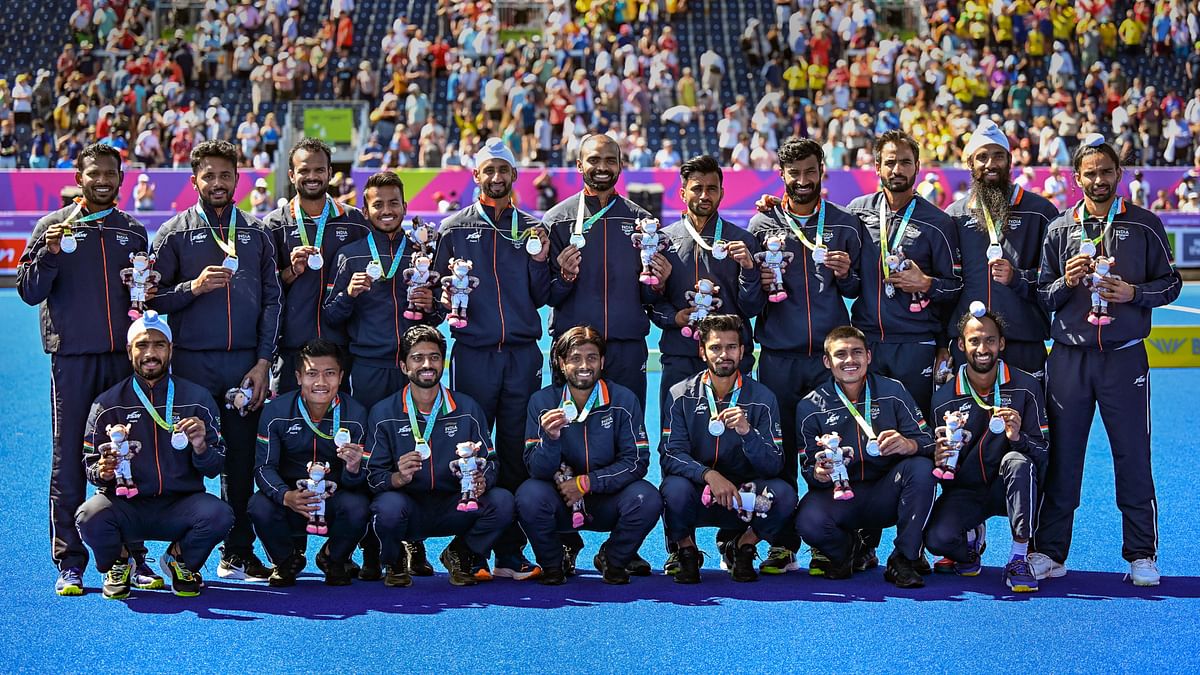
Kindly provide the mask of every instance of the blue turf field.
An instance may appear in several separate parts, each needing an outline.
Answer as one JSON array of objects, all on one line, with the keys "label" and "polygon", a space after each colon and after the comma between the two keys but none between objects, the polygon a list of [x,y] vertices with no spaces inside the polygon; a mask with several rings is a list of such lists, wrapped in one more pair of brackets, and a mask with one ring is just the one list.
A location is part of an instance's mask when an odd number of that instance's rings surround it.
[{"label": "blue turf field", "polygon": [[[206,571],[207,591],[197,599],[176,598],[165,592],[136,592],[126,603],[101,599],[98,574],[90,569],[84,598],[55,597],[46,530],[46,481],[49,471],[48,360],[38,346],[36,309],[24,306],[12,291],[0,291],[0,350],[10,375],[8,392],[0,395],[0,420],[7,431],[0,446],[0,463],[11,481],[0,494],[3,565],[0,569],[0,664],[13,671],[299,671],[310,667],[336,671],[496,672],[781,671],[1067,671],[1194,672],[1200,641],[1194,619],[1200,612],[1195,476],[1200,474],[1190,409],[1200,390],[1200,371],[1156,369],[1152,375],[1155,472],[1159,496],[1162,586],[1139,590],[1121,580],[1127,565],[1120,559],[1120,518],[1113,499],[1111,459],[1097,420],[1093,433],[1068,577],[1045,582],[1040,594],[1017,598],[1000,583],[998,566],[1007,558],[1007,528],[1001,519],[990,520],[988,568],[974,579],[934,577],[923,591],[897,591],[876,570],[839,583],[793,574],[752,584],[732,584],[710,556],[703,585],[681,588],[659,574],[616,589],[603,585],[589,568],[599,537],[591,534],[580,562],[586,576],[554,590],[502,580],[472,589],[451,588],[443,576],[417,580],[412,589],[385,589],[380,582],[327,591],[313,565],[298,587],[281,593],[260,585],[221,582],[215,575],[215,554]],[[1200,315],[1158,309],[1154,320],[1161,325],[1200,325]],[[651,534],[641,553],[659,569],[664,557],[661,526]],[[1178,304],[1200,309],[1200,286],[1189,286]],[[700,544],[713,552],[711,534],[704,533]],[[432,540],[433,560],[446,540]],[[657,374],[651,374],[650,392],[657,391]],[[880,553],[891,550],[887,534]]]}]

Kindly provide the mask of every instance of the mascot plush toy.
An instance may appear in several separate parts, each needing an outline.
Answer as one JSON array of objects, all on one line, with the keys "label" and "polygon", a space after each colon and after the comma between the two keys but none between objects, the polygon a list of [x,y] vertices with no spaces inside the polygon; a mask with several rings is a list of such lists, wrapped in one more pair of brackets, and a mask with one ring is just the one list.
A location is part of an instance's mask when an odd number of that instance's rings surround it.
[{"label": "mascot plush toy", "polygon": [[447,317],[447,321],[452,328],[463,328],[468,324],[467,311],[469,300],[469,294],[481,283],[477,277],[468,275],[473,266],[473,262],[466,259],[452,259],[449,264],[451,274],[441,279],[442,287],[450,293],[451,310]]},{"label": "mascot plush toy", "polygon": [[1093,272],[1084,277],[1084,284],[1091,289],[1091,300],[1092,306],[1087,318],[1088,322],[1093,325],[1102,326],[1111,324],[1113,319],[1109,312],[1109,303],[1101,294],[1100,284],[1105,278],[1120,279],[1118,275],[1110,275],[1109,272],[1116,261],[1114,257],[1097,256],[1094,260]]},{"label": "mascot plush toy", "polygon": [[401,226],[406,236],[417,245],[418,250],[423,253],[431,253],[436,247],[439,232],[436,228],[422,221],[419,216],[414,216],[409,224]]},{"label": "mascot plush toy", "polygon": [[432,257],[427,253],[423,252],[412,257],[413,267],[408,268],[403,271],[403,278],[407,288],[407,299],[408,305],[403,315],[406,319],[415,320],[420,320],[425,316],[420,308],[415,305],[413,299],[414,293],[417,289],[436,286],[440,275],[430,269],[432,262]]},{"label": "mascot plush toy", "polygon": [[301,490],[306,490],[315,494],[319,501],[315,510],[309,514],[306,531],[311,534],[327,534],[326,507],[325,501],[337,491],[337,483],[324,479],[330,469],[329,464],[324,462],[309,462],[307,466],[309,477],[297,481],[297,487]]},{"label": "mascot plush toy", "polygon": [[476,442],[463,442],[457,444],[456,452],[457,458],[450,463],[450,469],[453,475],[460,479],[460,499],[457,507],[457,511],[470,512],[478,510],[478,500],[481,494],[476,485],[476,480],[487,465],[487,459],[476,455],[482,444]]},{"label": "mascot plush toy", "polygon": [[141,442],[128,440],[129,426],[125,423],[106,426],[106,432],[110,441],[101,445],[98,449],[102,456],[118,459],[115,473],[116,495],[131,498],[136,496],[139,492],[133,480],[131,470],[131,460],[141,451]]},{"label": "mascot plush toy", "polygon": [[783,280],[784,273],[794,257],[793,253],[784,250],[784,237],[776,235],[766,237],[765,250],[755,254],[755,260],[763,269],[771,271],[775,278],[768,289],[768,301],[773,302],[781,302],[787,299],[788,295],[784,287]]},{"label": "mascot plush toy", "polygon": [[225,404],[227,409],[236,410],[240,416],[244,417],[250,413],[249,405],[252,400],[254,395],[253,388],[246,383],[243,384],[246,386],[229,388],[225,395]]},{"label": "mascot plush toy", "polygon": [[721,308],[724,302],[715,296],[720,292],[720,287],[714,284],[710,279],[700,279],[695,286],[695,290],[686,292],[685,297],[694,310],[689,316],[689,323],[680,330],[683,336],[699,340],[698,323],[711,313]]},{"label": "mascot plush toy", "polygon": [[846,464],[853,456],[853,448],[841,445],[841,439],[839,434],[835,432],[820,436],[817,440],[818,445],[822,448],[815,456],[817,461],[829,461],[832,465],[830,476],[834,486],[834,499],[840,501],[850,500],[855,496],[850,484]]},{"label": "mascot plush toy", "polygon": [[[904,255],[901,250],[888,255],[884,261],[890,275],[910,269],[911,263]],[[913,313],[919,313],[928,306],[930,302],[928,296],[921,292],[913,292],[908,310]],[[894,285],[885,283],[885,294],[890,298],[894,297],[896,292]]]},{"label": "mascot plush toy", "polygon": [[[574,504],[572,514],[572,526],[577,529],[582,527],[586,523],[587,517],[585,509],[584,500],[581,499]],[[554,474],[554,482],[559,483],[574,480],[575,477],[571,467],[564,463],[561,463],[559,471]]]},{"label": "mascot plush toy", "polygon": [[643,218],[636,222],[637,232],[631,235],[633,243],[639,250],[642,267],[639,277],[641,283],[652,286],[657,285],[660,281],[651,268],[651,263],[654,255],[667,248],[669,244],[659,232],[660,224],[659,220],[654,218]]},{"label": "mascot plush toy", "polygon": [[972,435],[965,427],[968,417],[967,413],[959,411],[946,411],[943,416],[945,425],[935,429],[935,435],[946,442],[949,448],[943,460],[934,468],[932,472],[936,479],[951,480],[955,478],[957,462],[962,448],[971,441]]},{"label": "mascot plush toy", "polygon": [[[761,492],[757,492],[757,486],[752,482],[742,484],[739,488],[739,493],[734,503],[734,508],[743,522],[750,522],[754,516],[766,517],[773,503],[774,496],[769,487],[765,487]],[[710,489],[707,485],[701,495],[702,504],[706,506],[712,506],[715,502]]]},{"label": "mascot plush toy", "polygon": [[132,266],[121,270],[120,275],[122,281],[130,290],[131,305],[128,315],[134,321],[140,318],[145,310],[146,290],[149,285],[157,285],[162,277],[160,273],[151,269],[157,256],[144,252],[130,253],[130,261]]}]

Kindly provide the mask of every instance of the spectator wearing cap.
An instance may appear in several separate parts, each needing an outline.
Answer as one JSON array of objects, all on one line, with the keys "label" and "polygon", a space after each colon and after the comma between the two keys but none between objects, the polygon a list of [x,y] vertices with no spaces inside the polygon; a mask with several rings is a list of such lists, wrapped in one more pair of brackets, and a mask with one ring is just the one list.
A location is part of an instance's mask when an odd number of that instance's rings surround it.
[{"label": "spectator wearing cap", "polygon": [[271,212],[273,206],[271,196],[269,192],[268,181],[261,177],[255,180],[254,188],[250,194],[251,212],[255,217],[261,219]]},{"label": "spectator wearing cap", "polygon": [[155,186],[150,180],[149,175],[145,173],[141,173],[138,177],[133,194],[136,211],[150,211],[154,209],[155,191]]}]

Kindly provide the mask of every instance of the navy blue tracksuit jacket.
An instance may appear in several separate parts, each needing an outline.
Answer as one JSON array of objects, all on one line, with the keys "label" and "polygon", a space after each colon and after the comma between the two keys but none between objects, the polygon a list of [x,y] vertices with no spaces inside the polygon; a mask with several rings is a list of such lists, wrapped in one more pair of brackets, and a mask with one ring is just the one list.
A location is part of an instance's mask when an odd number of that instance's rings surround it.
[{"label": "navy blue tracksuit jacket", "polygon": [[[299,406],[303,404],[299,391],[293,391],[271,400],[263,407],[256,447],[255,479],[260,491],[276,503],[284,505],[284,493],[296,489],[297,480],[308,478],[308,462],[327,462],[331,468],[326,477],[336,482],[340,489],[366,484],[365,457],[358,473],[347,473],[344,463],[338,456],[334,440],[318,437],[308,425],[300,413]],[[341,406],[340,424],[350,432],[352,443],[364,444],[368,411],[346,394],[340,394],[337,400]],[[333,426],[334,413],[332,405],[321,421],[315,423],[323,433],[332,436],[338,431]]]}]

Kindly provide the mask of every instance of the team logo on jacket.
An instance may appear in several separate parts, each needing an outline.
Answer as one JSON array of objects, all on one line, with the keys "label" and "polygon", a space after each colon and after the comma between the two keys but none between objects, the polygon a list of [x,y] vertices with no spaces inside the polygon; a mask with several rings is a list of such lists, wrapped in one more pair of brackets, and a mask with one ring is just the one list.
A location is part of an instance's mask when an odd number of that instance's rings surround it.
[{"label": "team logo on jacket", "polygon": [[1012,407],[1013,405],[1012,398],[1011,394],[1001,394],[1001,407]]},{"label": "team logo on jacket", "polygon": [[840,420],[840,414],[834,413],[829,415],[826,419],[826,426],[833,426],[837,424]]},{"label": "team logo on jacket", "polygon": [[1134,381],[1135,386],[1140,387],[1144,387],[1146,383],[1146,375],[1139,375]]},{"label": "team logo on jacket", "polygon": [[238,242],[241,244],[249,244],[251,240],[251,236],[250,233],[242,231],[237,233]]},{"label": "team logo on jacket", "polygon": [[142,411],[138,410],[134,410],[127,414],[126,421],[131,424],[136,422],[141,419]]},{"label": "team logo on jacket", "polygon": [[1114,235],[1118,240],[1123,241],[1127,239],[1129,235],[1129,231],[1128,228],[1122,227],[1115,227],[1113,230]]},{"label": "team logo on jacket", "polygon": [[1018,229],[1021,223],[1020,217],[1010,217],[1008,224],[1008,228],[1010,231],[1014,231]]},{"label": "team logo on jacket", "polygon": [[397,433],[400,435],[406,435],[411,434],[411,427],[407,425],[397,427]]},{"label": "team logo on jacket", "polygon": [[190,241],[193,243],[198,243],[206,241],[208,237],[207,232],[203,231],[196,231],[191,234]]},{"label": "team logo on jacket", "polygon": [[970,401],[966,401],[961,404],[959,408],[959,412],[963,412],[965,413],[970,411],[972,404]]},{"label": "team logo on jacket", "polygon": [[700,416],[702,415],[707,417],[709,413],[708,412],[708,408],[706,402],[701,401],[697,405],[694,412],[695,415]]},{"label": "team logo on jacket", "polygon": [[470,233],[466,236],[467,241],[472,242],[480,242],[482,235],[482,231],[477,230]]},{"label": "team logo on jacket", "polygon": [[458,428],[457,422],[448,422],[444,428],[445,434],[449,437],[453,437],[457,434]]},{"label": "team logo on jacket", "polygon": [[119,245],[124,246],[128,244],[130,240],[127,234],[121,233],[116,233],[116,239]]},{"label": "team logo on jacket", "polygon": [[74,236],[77,242],[82,242],[87,239],[88,233],[86,230],[74,230]]},{"label": "team logo on jacket", "polygon": [[611,413],[604,416],[601,420],[601,427],[605,429],[611,429],[613,425],[613,418]]},{"label": "team logo on jacket", "polygon": [[631,236],[634,230],[634,223],[629,223],[621,226],[621,230],[625,236]]},{"label": "team logo on jacket", "polygon": [[295,423],[288,428],[286,433],[289,435],[293,435],[298,434],[301,430],[301,426],[299,423]]},{"label": "team logo on jacket", "polygon": [[343,227],[340,227],[335,229],[335,237],[340,241],[344,242],[347,238],[349,233],[347,229]]}]

